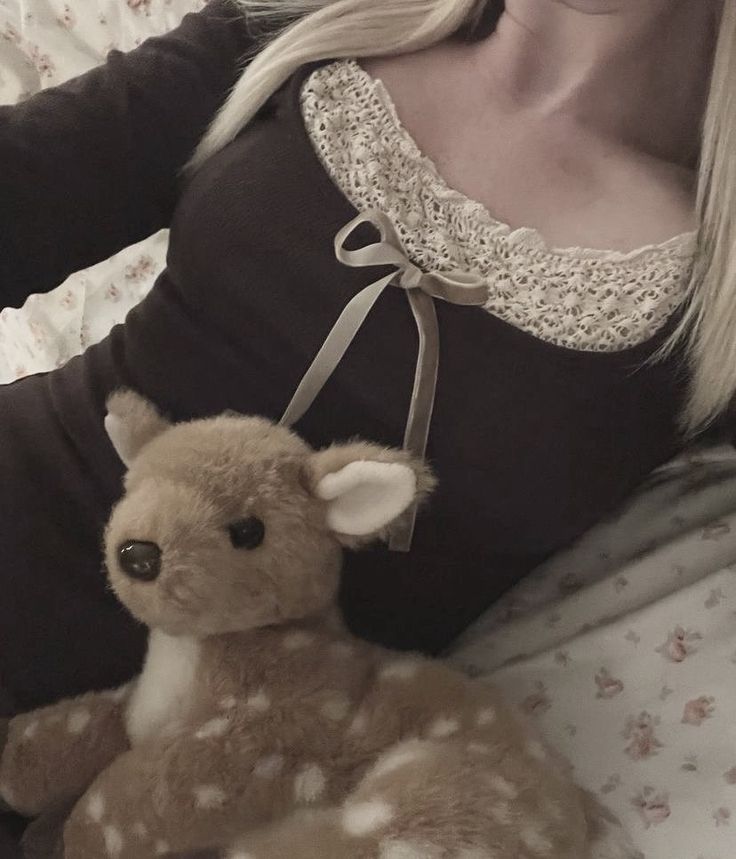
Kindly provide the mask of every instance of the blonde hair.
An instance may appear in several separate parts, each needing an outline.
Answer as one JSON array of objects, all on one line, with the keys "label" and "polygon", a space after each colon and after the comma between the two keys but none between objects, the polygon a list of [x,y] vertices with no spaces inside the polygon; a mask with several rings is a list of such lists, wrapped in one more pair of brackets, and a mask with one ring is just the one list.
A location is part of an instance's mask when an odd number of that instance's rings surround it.
[{"label": "blonde hair", "polygon": [[[253,30],[271,34],[256,42],[253,56],[224,105],[200,143],[188,167],[197,169],[206,159],[232,141],[269,98],[302,65],[316,60],[400,54],[431,46],[465,29],[471,33],[488,12],[495,21],[503,7],[503,0],[236,0]],[[702,430],[722,414],[736,394],[736,0],[725,0],[713,64],[708,101],[703,124],[696,205],[698,225],[697,251],[682,321],[654,360],[681,350],[690,369],[691,383],[688,400],[681,416],[681,427],[687,436]]]},{"label": "blonde hair", "polygon": [[489,0],[237,0],[252,29],[257,31],[260,25],[266,33],[278,32],[262,43],[200,143],[189,166],[196,168],[211,155],[229,143],[275,91],[302,65],[316,60],[399,54],[428,47],[452,35],[463,27],[480,19]]},{"label": "blonde hair", "polygon": [[711,75],[709,96],[703,123],[696,205],[699,231],[695,264],[689,287],[687,309],[680,324],[660,354],[666,355],[683,345],[691,373],[690,393],[681,420],[682,428],[689,435],[707,427],[728,408],[736,393],[736,54],[736,1],[725,0]]}]

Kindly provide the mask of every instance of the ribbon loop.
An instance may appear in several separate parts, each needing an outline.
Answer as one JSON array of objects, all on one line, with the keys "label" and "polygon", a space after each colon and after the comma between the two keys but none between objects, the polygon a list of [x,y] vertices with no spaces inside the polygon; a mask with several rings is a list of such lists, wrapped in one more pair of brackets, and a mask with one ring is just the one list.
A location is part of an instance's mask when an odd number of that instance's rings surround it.
[{"label": "ribbon loop", "polygon": [[413,264],[409,263],[400,274],[399,286],[407,290],[413,290],[421,288],[423,273],[418,267]]},{"label": "ribbon loop", "polygon": [[[397,231],[388,216],[377,210],[366,210],[338,231],[335,238],[335,255],[340,262],[352,268],[393,266],[395,271],[368,285],[348,302],[301,381],[281,420],[281,425],[292,426],[306,413],[340,362],[376,302],[388,285],[405,289],[416,324],[419,342],[413,389],[404,436],[404,448],[420,459],[425,457],[434,404],[439,363],[439,331],[434,299],[463,306],[483,306],[488,298],[488,286],[478,273],[455,270],[448,273],[425,272],[408,258]],[[403,516],[391,531],[389,546],[392,551],[409,551],[416,518],[416,506]],[[362,224],[369,224],[379,231],[380,241],[350,251],[344,245]]]}]

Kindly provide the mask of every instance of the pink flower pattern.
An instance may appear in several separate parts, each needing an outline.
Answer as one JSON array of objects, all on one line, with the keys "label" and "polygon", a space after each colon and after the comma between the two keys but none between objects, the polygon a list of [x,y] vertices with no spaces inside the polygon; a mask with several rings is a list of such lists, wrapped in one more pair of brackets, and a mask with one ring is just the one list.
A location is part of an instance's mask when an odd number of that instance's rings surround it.
[{"label": "pink flower pattern", "polygon": [[620,774],[612,774],[600,788],[599,791],[603,796],[615,792],[622,782]]},{"label": "pink flower pattern", "polygon": [[76,14],[68,3],[63,6],[61,14],[57,16],[57,21],[60,26],[70,30],[76,23]]},{"label": "pink flower pattern", "polygon": [[677,626],[669,635],[665,643],[656,649],[666,658],[673,662],[681,663],[689,656],[697,652],[695,643],[702,640],[702,635],[698,632],[693,631],[686,629],[681,626]]},{"label": "pink flower pattern", "polygon": [[671,814],[669,795],[666,791],[655,792],[654,788],[646,787],[639,794],[632,798],[632,805],[637,811],[646,829],[654,826],[658,826],[666,822]]},{"label": "pink flower pattern", "polygon": [[[510,696],[548,742],[573,762],[575,777],[621,817],[646,859],[733,859],[736,855],[736,605],[736,450],[719,448],[704,470],[695,457],[687,466],[700,476],[685,481],[687,492],[678,489],[683,469],[667,471],[656,487],[629,501],[620,514],[583,537],[579,546],[561,554],[510,592],[496,616],[502,616],[505,605],[524,605],[524,611],[497,624],[492,611],[469,640],[476,676],[492,681]],[[652,535],[678,532],[673,544],[660,548]],[[714,516],[716,486],[725,514]],[[703,526],[705,511],[714,518],[714,527]],[[483,675],[484,653],[491,667]],[[669,584],[667,600],[660,596]]]},{"label": "pink flower pattern", "polygon": [[655,755],[663,746],[662,742],[655,736],[655,728],[660,724],[660,719],[646,712],[642,712],[636,717],[632,716],[628,717],[622,735],[624,739],[629,741],[624,750],[632,760],[639,761]]},{"label": "pink flower pattern", "polygon": [[[552,644],[535,649],[528,640],[529,625],[507,671],[494,666],[493,678],[557,751],[571,760],[576,778],[620,815],[648,859],[732,859],[736,854],[736,826],[731,822],[736,794],[736,708],[733,687],[736,638],[722,652],[713,649],[724,630],[736,629],[736,518],[727,507],[710,521],[692,516],[688,506],[702,478],[697,457],[688,457],[688,491],[637,510],[635,498],[627,508],[629,513],[595,531],[580,552],[564,553],[510,592],[498,611],[500,637],[475,654],[476,673],[485,679],[483,652],[490,658],[516,627],[538,614],[537,633]],[[110,48],[126,50],[175,24],[176,17],[203,7],[205,0],[0,0],[0,103],[13,104],[103,61]],[[72,278],[57,290],[17,311],[0,311],[0,383],[55,367],[105,335],[146,293],[164,264],[166,236],[152,239]],[[666,606],[641,600],[641,612],[616,614],[618,604],[630,605],[642,582],[670,580],[690,586]],[[648,535],[639,524],[656,516],[681,535],[693,533],[670,554],[660,554],[653,524]],[[594,584],[596,565],[604,569],[602,597],[609,620],[574,612]],[[703,574],[703,584],[691,585],[704,553],[718,551],[723,558],[732,543],[734,549],[723,574]],[[665,488],[672,479],[666,475],[659,480]],[[25,70],[22,76],[12,72],[14,65]]]},{"label": "pink flower pattern", "polygon": [[144,254],[139,256],[133,264],[126,266],[125,273],[126,280],[135,282],[139,282],[143,280],[155,270],[155,262],[149,255]]},{"label": "pink flower pattern", "polygon": [[21,34],[13,25],[8,22],[6,22],[2,30],[2,38],[5,40],[14,44],[20,44],[22,40]]},{"label": "pink flower pattern", "polygon": [[[103,62],[110,48],[129,50],[150,36],[161,34],[175,26],[177,17],[203,8],[203,0],[132,0],[120,4],[109,0],[0,0],[0,105],[19,102]],[[23,309],[0,309],[0,385],[24,376],[54,369],[106,335],[149,290],[165,261],[166,237],[161,234],[85,272],[73,275],[64,285],[46,295],[34,298]]]},{"label": "pink flower pattern", "polygon": [[525,698],[521,704],[521,708],[523,712],[529,715],[539,715],[548,711],[551,706],[551,700],[544,683],[538,682],[534,691]]},{"label": "pink flower pattern", "polygon": [[29,57],[39,73],[44,78],[51,79],[55,70],[55,66],[49,55],[42,52],[38,45],[30,45]]},{"label": "pink flower pattern", "polygon": [[699,698],[688,701],[685,706],[682,718],[682,723],[696,726],[700,726],[707,719],[711,718],[715,710],[715,698],[711,696],[700,696]]},{"label": "pink flower pattern", "polygon": [[725,826],[730,824],[731,810],[725,807],[720,807],[714,811],[712,816],[715,822],[716,827]]},{"label": "pink flower pattern", "polygon": [[606,668],[601,668],[599,672],[595,675],[595,682],[598,689],[596,697],[600,699],[611,699],[619,695],[624,690],[624,683],[619,679],[612,677]]}]

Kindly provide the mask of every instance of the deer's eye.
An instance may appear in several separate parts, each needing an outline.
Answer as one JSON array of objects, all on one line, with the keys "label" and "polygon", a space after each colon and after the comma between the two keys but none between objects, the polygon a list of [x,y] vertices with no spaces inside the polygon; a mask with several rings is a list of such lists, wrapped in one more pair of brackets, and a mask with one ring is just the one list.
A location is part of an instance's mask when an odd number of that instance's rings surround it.
[{"label": "deer's eye", "polygon": [[265,535],[265,525],[258,517],[250,517],[245,519],[236,521],[228,526],[228,531],[233,548],[252,550],[260,546],[263,542]]}]

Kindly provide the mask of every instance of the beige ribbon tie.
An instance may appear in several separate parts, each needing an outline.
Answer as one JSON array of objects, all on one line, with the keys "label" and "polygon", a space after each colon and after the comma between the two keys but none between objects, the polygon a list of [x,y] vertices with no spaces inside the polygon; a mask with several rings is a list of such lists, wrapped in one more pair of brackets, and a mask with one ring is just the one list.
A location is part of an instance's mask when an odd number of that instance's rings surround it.
[{"label": "beige ribbon tie", "polygon": [[[408,258],[398,234],[389,218],[379,210],[367,210],[344,226],[335,236],[335,255],[340,262],[354,268],[392,265],[396,270],[364,288],[348,302],[301,381],[281,420],[281,425],[292,426],[306,413],[340,362],[376,302],[387,286],[391,285],[405,289],[416,324],[419,342],[413,389],[403,443],[404,448],[418,458],[425,458],[434,404],[439,362],[439,331],[434,299],[463,306],[483,306],[488,299],[488,286],[481,276],[472,272],[455,271],[448,273],[424,272]],[[392,551],[409,551],[417,514],[416,505],[391,530],[389,546]],[[380,241],[354,250],[345,249],[345,244],[352,233],[365,222],[379,230]]]}]

